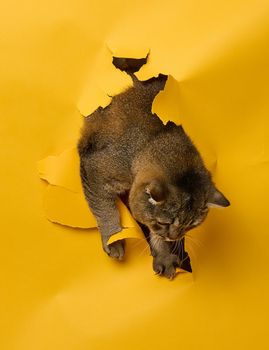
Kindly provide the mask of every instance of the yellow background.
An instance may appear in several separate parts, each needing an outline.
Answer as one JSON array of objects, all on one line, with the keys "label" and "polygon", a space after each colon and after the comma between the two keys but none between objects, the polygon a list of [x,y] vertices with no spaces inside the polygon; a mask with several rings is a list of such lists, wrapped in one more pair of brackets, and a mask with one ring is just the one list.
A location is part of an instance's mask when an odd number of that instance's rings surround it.
[{"label": "yellow background", "polygon": [[[1,2],[0,41],[1,194],[0,303],[0,348],[4,350],[93,349],[268,349],[268,300],[269,234],[268,230],[269,106],[268,88],[269,72],[269,1],[209,1],[138,1],[130,3],[125,1],[11,1]],[[227,210],[213,210],[202,227],[193,232],[188,247],[192,260],[194,274],[182,273],[172,282],[153,275],[150,257],[144,241],[135,239],[128,239],[126,260],[123,264],[113,261],[102,252],[99,235],[95,229],[76,229],[51,223],[45,218],[44,197],[49,186],[38,178],[37,161],[51,155],[57,156],[74,146],[78,137],[82,114],[91,113],[97,106],[109,103],[109,96],[130,85],[130,80],[110,64],[111,55],[141,57],[149,51],[149,63],[138,74],[141,80],[161,72],[170,75],[165,91],[157,96],[153,108],[164,120],[172,119],[182,124],[200,150],[218,186],[233,204]],[[64,211],[66,203],[59,201]],[[130,227],[129,235],[135,234]]]}]

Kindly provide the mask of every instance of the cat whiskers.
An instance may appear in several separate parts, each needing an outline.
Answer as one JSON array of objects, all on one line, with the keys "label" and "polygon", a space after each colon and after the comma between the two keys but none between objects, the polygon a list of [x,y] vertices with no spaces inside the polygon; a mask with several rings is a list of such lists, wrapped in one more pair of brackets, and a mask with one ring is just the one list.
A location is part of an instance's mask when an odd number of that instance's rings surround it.
[{"label": "cat whiskers", "polygon": [[180,244],[181,240],[177,240],[179,241],[176,241],[172,250],[171,253],[174,254],[176,253],[180,246]]},{"label": "cat whiskers", "polygon": [[162,238],[155,234],[152,234],[150,238],[150,242],[151,248],[152,251],[157,250],[156,248],[160,241],[162,241]]},{"label": "cat whiskers", "polygon": [[150,241],[152,245],[152,248],[155,249],[156,249],[157,244],[159,243],[159,238],[160,240],[159,236],[155,235],[151,235]]},{"label": "cat whiskers", "polygon": [[189,258],[189,256],[186,252],[186,256],[184,258],[184,243],[183,239],[184,237],[180,238],[182,239],[176,241],[174,246],[171,252],[171,254],[177,254],[179,255],[180,263],[180,269],[182,266],[183,262]]},{"label": "cat whiskers", "polygon": [[[149,247],[148,243],[146,239],[138,239],[138,241],[133,244],[132,248],[137,248],[139,247],[140,249],[141,245],[143,249],[142,250],[139,255],[142,256],[143,254]],[[143,246],[143,245],[145,245],[144,249]]]},{"label": "cat whiskers", "polygon": [[205,248],[205,246],[202,242],[198,240],[198,238],[191,236],[186,234],[185,237],[186,237],[193,243],[198,247],[201,248]]},{"label": "cat whiskers", "polygon": [[132,245],[133,248],[137,247],[143,243],[147,242],[146,239],[140,238],[138,238],[136,242]]},{"label": "cat whiskers", "polygon": [[140,252],[139,256],[141,257],[149,248],[148,244],[146,244],[145,248]]},{"label": "cat whiskers", "polygon": [[180,241],[180,256],[179,254],[180,260],[182,258],[183,260],[184,254],[184,246],[182,238]]},{"label": "cat whiskers", "polygon": [[189,236],[190,235],[185,235],[193,245],[190,244],[188,247],[188,249],[190,252],[193,258],[197,261],[197,256],[196,251],[198,247],[198,249],[205,248],[205,245],[200,241],[199,241],[197,237]]},{"label": "cat whiskers", "polygon": [[188,249],[188,253],[190,253],[189,255],[192,261],[194,260],[197,261],[197,256],[194,249],[192,248],[194,247],[189,246]]},{"label": "cat whiskers", "polygon": [[142,256],[145,252],[148,249],[152,250],[156,249],[157,245],[158,244],[160,239],[162,239],[157,235],[156,234],[154,235],[152,234],[150,238],[150,246],[146,240],[141,240],[142,242],[146,242],[146,247],[143,249],[139,255]]}]

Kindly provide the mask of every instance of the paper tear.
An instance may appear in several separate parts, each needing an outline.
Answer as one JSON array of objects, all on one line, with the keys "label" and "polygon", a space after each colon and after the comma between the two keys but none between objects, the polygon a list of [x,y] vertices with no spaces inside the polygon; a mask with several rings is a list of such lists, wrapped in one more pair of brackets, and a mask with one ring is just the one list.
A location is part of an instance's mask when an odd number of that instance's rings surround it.
[{"label": "paper tear", "polygon": [[152,107],[152,112],[157,114],[162,120],[162,121],[166,123],[170,120],[176,120],[178,125],[181,123],[180,116],[180,102],[179,98],[180,94],[179,89],[179,82],[170,75],[169,75],[167,80],[165,86],[164,90],[160,91],[154,100]]},{"label": "paper tear", "polygon": [[84,199],[82,191],[78,192],[79,193],[72,192],[67,189],[63,187],[59,186],[48,185],[45,192],[44,201],[44,206],[46,215],[48,219],[52,222],[60,224],[67,226],[81,228],[93,228],[97,227],[96,221],[87,204],[85,199]]},{"label": "paper tear", "polygon": [[[63,152],[56,156],[50,156],[38,162],[38,169],[40,178],[44,179],[49,183],[45,190],[44,201],[44,207],[47,219],[51,222],[75,228],[97,228],[96,219],[90,210],[83,193],[82,187],[79,174],[79,159],[76,148],[72,148]],[[130,237],[143,239],[144,237],[140,228],[129,212],[125,205],[119,199],[118,204],[123,230],[111,238],[111,242],[121,239]]]},{"label": "paper tear", "polygon": [[[85,199],[79,174],[79,158],[76,147],[63,151],[60,155],[54,156],[50,156],[38,162],[38,169],[40,177],[49,183],[46,190],[45,197],[45,209],[47,217],[52,222],[76,228],[95,228],[97,224],[94,216],[91,212]],[[83,115],[87,115],[100,106],[104,106],[109,103],[111,99],[108,94],[115,95],[132,84],[130,76],[114,67],[112,63],[113,57],[111,53],[112,49],[104,48],[98,55],[96,64],[89,74],[90,83],[88,83],[80,101],[80,110]],[[152,109],[165,123],[169,120],[179,120],[180,110],[178,99],[179,93],[179,86],[177,81],[171,76],[169,76],[165,89],[158,94],[154,101]],[[121,223],[124,230],[113,236],[109,241],[111,243],[117,240],[129,237],[144,238],[142,231],[123,203],[119,200],[118,205],[120,213]],[[148,56],[149,51],[144,49],[135,56],[139,58]],[[124,57],[128,53],[118,50],[113,50],[113,54]],[[148,63],[141,68],[142,70]]]},{"label": "paper tear", "polygon": [[[125,228],[124,227],[122,231],[114,235],[112,235],[108,241],[108,244],[110,244],[118,240],[129,238],[144,239],[143,233],[138,225],[136,223],[136,227],[131,227]],[[148,248],[149,250],[149,247]]]},{"label": "paper tear", "polygon": [[109,40],[107,42],[107,47],[110,52],[112,56],[129,58],[133,58],[138,59],[149,56],[150,52],[150,48],[146,45],[140,44],[142,45],[136,46],[126,46],[126,44],[122,45],[119,43],[113,42]]},{"label": "paper tear", "polygon": [[[192,137],[192,134],[194,130],[189,128],[190,124],[188,119],[188,115],[184,115],[182,111],[182,96],[180,88],[180,83],[173,76],[169,75],[165,85],[164,90],[160,91],[155,98],[153,102],[152,108],[152,112],[157,114],[160,119],[166,124],[169,120],[173,121],[178,125],[182,124],[185,130],[191,137],[193,139],[197,141],[198,137]],[[206,140],[200,140],[200,145],[199,143],[198,149],[202,151],[204,160],[207,168],[214,174],[216,170],[217,164],[217,160],[215,152],[210,148]],[[142,69],[147,65],[145,65],[140,69]]]},{"label": "paper tear", "polygon": [[[38,162],[38,170],[40,178],[46,180],[49,184],[46,189],[44,199],[44,205],[47,218],[52,222],[76,228],[93,228],[97,227],[96,219],[90,210],[83,193],[79,172],[79,158],[76,147],[67,150],[56,156],[49,156]],[[104,107],[109,104],[111,100],[111,96],[116,95],[132,85],[132,81],[129,75],[113,66],[112,61],[114,56],[124,53],[117,48],[112,49],[108,46],[102,49],[96,57],[95,61],[92,67],[89,71],[81,97],[78,104],[78,108],[82,115],[86,116],[89,115],[100,106]],[[135,238],[145,238],[139,226],[133,218],[124,204],[119,199],[118,206],[121,219],[122,231],[112,236],[109,242],[111,243],[117,240],[130,237]],[[135,58],[146,57],[149,52],[149,48],[143,48],[142,50],[128,53],[125,51],[124,56]]]},{"label": "paper tear", "polygon": [[91,114],[96,109],[100,106],[103,107],[107,106],[111,102],[111,97],[123,91],[132,85],[132,79],[125,73],[115,68],[112,64],[113,55],[108,47],[104,46],[97,55],[91,67],[85,80],[85,83],[78,104],[78,108],[82,115],[86,116]]},{"label": "paper tear", "polygon": [[[44,202],[46,214],[48,219],[53,222],[73,227],[84,228],[93,228],[97,227],[96,220],[94,216],[91,212],[85,199],[82,190],[76,193],[60,186],[48,185],[45,192]],[[138,225],[129,212],[125,205],[119,200],[118,203],[118,207],[121,219],[121,224],[123,228],[134,228],[139,229]]]},{"label": "paper tear", "polygon": [[44,179],[52,185],[61,186],[71,191],[76,192],[81,192],[81,182],[78,169],[79,169],[79,156],[75,147],[64,151],[60,155],[54,156],[49,156],[44,159],[39,161],[37,166],[40,178]]}]

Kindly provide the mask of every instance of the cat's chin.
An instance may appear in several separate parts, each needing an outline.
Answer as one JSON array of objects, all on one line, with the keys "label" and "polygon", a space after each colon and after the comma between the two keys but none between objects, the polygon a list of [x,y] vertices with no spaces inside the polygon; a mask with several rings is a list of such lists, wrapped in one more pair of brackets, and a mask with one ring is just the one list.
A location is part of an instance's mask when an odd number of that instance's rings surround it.
[{"label": "cat's chin", "polygon": [[175,242],[180,240],[178,239],[171,239],[167,237],[163,238],[165,240],[163,241],[171,242]]},{"label": "cat's chin", "polygon": [[167,242],[176,242],[180,240],[181,239],[173,239],[166,237],[164,237],[155,233],[153,233],[153,235],[159,237],[157,238]]}]

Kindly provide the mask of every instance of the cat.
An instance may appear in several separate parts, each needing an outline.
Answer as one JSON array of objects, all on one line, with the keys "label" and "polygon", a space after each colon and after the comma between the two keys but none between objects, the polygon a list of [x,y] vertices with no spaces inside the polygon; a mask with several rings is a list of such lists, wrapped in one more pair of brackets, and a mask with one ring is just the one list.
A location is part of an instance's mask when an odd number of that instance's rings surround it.
[{"label": "cat", "polygon": [[176,273],[176,267],[180,266],[180,257],[172,251],[176,243],[182,241],[189,230],[199,225],[205,220],[210,206],[228,207],[230,203],[220,191],[215,187],[210,173],[206,168],[200,154],[182,127],[170,121],[164,124],[157,115],[151,112],[152,104],[155,97],[165,86],[167,76],[161,74],[156,78],[152,78],[146,81],[139,81],[133,73],[138,70],[146,62],[145,58],[140,60],[120,58],[114,58],[113,62],[116,67],[128,73],[133,78],[133,87],[113,97],[110,104],[104,108],[100,107],[85,119],[78,145],[78,150],[80,158],[80,174],[85,197],[96,219],[101,234],[103,249],[111,257],[121,260],[124,255],[124,239],[108,244],[109,237],[122,230],[119,213],[117,208],[116,201],[121,194],[128,193],[128,205],[132,215],[140,225],[147,228],[153,261],[153,269],[155,273],[173,279]]}]

